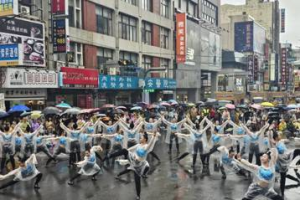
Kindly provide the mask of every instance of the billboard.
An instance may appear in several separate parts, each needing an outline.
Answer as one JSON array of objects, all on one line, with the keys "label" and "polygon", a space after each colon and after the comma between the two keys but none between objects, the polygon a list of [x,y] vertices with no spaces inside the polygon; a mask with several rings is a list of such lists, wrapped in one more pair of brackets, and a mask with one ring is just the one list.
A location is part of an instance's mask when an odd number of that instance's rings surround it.
[{"label": "billboard", "polygon": [[8,66],[21,65],[22,63],[23,58],[22,57],[22,51],[23,49],[21,44],[3,44],[1,45],[0,46],[0,66]]},{"label": "billboard", "polygon": [[123,90],[134,89],[138,89],[139,87],[139,78],[137,77],[131,77],[117,76],[103,75],[99,75],[99,89],[116,89]]},{"label": "billboard", "polygon": [[60,85],[61,87],[78,88],[89,88],[94,89],[98,88],[99,83],[98,81],[99,79],[98,70],[90,69],[71,68],[69,67],[63,67],[61,68],[60,81]]},{"label": "billboard", "polygon": [[235,48],[235,51],[240,52],[253,52],[253,29],[254,29],[252,20],[249,22],[239,22],[235,23],[234,28],[235,37],[234,35]]},{"label": "billboard", "polygon": [[201,59],[200,55],[201,53],[200,40],[201,40],[200,35],[200,26],[194,22],[189,20],[187,20],[187,43],[187,47],[186,60],[185,65],[187,65],[197,67],[197,64],[199,68],[200,66]]},{"label": "billboard", "polygon": [[67,51],[67,47],[68,41],[67,42],[68,29],[69,25],[68,24],[68,19],[55,19],[57,20],[53,20],[53,52],[56,53],[64,53]]},{"label": "billboard", "polygon": [[18,0],[0,0],[0,16],[7,16],[14,15],[18,15]]},{"label": "billboard", "polygon": [[234,39],[235,45],[235,51],[242,52],[255,52],[260,54],[264,54],[264,45],[266,41],[266,32],[264,28],[258,24],[253,21],[250,21],[246,22],[239,22],[235,23],[234,27],[235,33]]},{"label": "billboard", "polygon": [[32,21],[27,20],[18,18],[7,19],[2,17],[0,20],[0,45],[16,44],[20,44],[23,46],[20,57],[22,58],[21,65],[45,67],[45,35],[44,24],[40,22]]},{"label": "billboard", "polygon": [[184,13],[176,13],[176,59],[177,63],[184,63],[186,60],[186,22],[186,14]]}]

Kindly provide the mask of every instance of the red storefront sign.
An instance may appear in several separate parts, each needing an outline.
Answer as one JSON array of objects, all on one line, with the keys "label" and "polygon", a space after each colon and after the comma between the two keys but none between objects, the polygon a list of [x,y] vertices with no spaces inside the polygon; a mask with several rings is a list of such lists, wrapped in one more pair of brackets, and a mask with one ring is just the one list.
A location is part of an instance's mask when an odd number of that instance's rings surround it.
[{"label": "red storefront sign", "polygon": [[186,40],[187,42],[186,33],[186,14],[184,13],[177,13],[176,16],[176,59],[177,63],[185,63],[186,59]]},{"label": "red storefront sign", "polygon": [[98,78],[98,71],[93,69],[83,69],[66,67],[62,67],[61,69],[62,75],[62,86],[65,87],[85,88],[98,88],[99,79]]},{"label": "red storefront sign", "polygon": [[52,0],[52,13],[56,15],[60,15],[67,14],[68,5],[66,4],[68,4],[67,0]]}]

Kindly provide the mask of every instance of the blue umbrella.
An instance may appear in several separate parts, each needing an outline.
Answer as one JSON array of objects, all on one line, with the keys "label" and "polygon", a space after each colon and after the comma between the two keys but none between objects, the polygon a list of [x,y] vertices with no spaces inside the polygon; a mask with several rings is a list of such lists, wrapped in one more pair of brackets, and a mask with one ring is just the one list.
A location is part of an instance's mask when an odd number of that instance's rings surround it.
[{"label": "blue umbrella", "polygon": [[63,102],[55,106],[58,108],[66,108],[67,109],[72,107],[68,104]]},{"label": "blue umbrella", "polygon": [[28,106],[22,105],[17,105],[13,107],[9,110],[8,114],[9,113],[22,112],[26,111],[30,111],[30,108],[26,107]]}]

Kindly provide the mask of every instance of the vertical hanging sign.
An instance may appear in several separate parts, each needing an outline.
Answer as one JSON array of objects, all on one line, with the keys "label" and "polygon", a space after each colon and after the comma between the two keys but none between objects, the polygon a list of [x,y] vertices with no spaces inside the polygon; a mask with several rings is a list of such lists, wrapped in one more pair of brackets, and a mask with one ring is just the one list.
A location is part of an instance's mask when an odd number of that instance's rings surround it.
[{"label": "vertical hanging sign", "polygon": [[177,63],[185,63],[186,59],[186,40],[187,42],[186,33],[186,14],[184,13],[177,13],[176,16],[176,59]]}]

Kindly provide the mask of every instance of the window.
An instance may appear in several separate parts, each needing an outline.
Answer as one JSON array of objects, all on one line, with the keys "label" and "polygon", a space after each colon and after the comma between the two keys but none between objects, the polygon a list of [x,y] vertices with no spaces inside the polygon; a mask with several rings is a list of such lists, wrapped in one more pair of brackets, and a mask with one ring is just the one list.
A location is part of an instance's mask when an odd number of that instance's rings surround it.
[{"label": "window", "polygon": [[218,25],[218,7],[213,4],[210,2],[206,0],[202,0],[202,18],[208,21],[213,24]]},{"label": "window", "polygon": [[149,23],[144,21],[142,25],[142,42],[146,43],[144,44],[152,45],[152,24]]},{"label": "window", "polygon": [[161,9],[160,7],[161,11],[161,15],[167,18],[169,18],[169,0],[161,0]]},{"label": "window", "polygon": [[74,15],[74,7],[71,5],[68,6],[69,18],[68,16],[69,20],[69,25],[70,27],[74,27],[75,25],[74,20],[75,22]]},{"label": "window", "polygon": [[152,0],[141,0],[142,2],[142,9],[152,12]]},{"label": "window", "polygon": [[123,14],[120,14],[119,25],[119,37],[123,39],[134,41],[137,41],[137,19],[134,18]]},{"label": "window", "polygon": [[130,52],[122,51],[120,51],[119,58],[121,60],[128,60],[133,62],[134,63],[138,63],[138,54]]},{"label": "window", "polygon": [[137,0],[121,0],[132,5],[135,5],[136,7],[137,3]]},{"label": "window", "polygon": [[187,12],[188,14],[193,16],[196,17],[197,17],[197,4],[193,2],[189,1],[187,5]]},{"label": "window", "polygon": [[70,0],[68,1],[69,19],[69,26],[79,28],[83,27],[82,26],[82,18],[81,5],[81,1],[75,0]]},{"label": "window", "polygon": [[108,35],[112,35],[112,10],[106,8],[101,6],[97,6],[96,8],[97,32],[103,34]]},{"label": "window", "polygon": [[169,47],[169,30],[165,28],[161,27],[160,30],[161,47],[162,48],[168,49]]},{"label": "window", "polygon": [[165,68],[166,70],[167,71],[163,72],[160,73],[160,77],[163,77],[168,78],[169,76],[168,77],[169,69],[169,60],[167,59],[160,59],[160,66],[161,68]]},{"label": "window", "polygon": [[144,69],[146,70],[151,68],[152,66],[152,61],[153,63],[152,58],[153,57],[147,56],[143,56],[143,60],[142,64]]},{"label": "window", "polygon": [[111,60],[113,60],[113,50],[104,48],[98,48],[97,55],[97,63],[99,68],[102,68],[103,66],[106,62],[106,61]]}]

